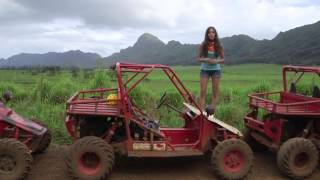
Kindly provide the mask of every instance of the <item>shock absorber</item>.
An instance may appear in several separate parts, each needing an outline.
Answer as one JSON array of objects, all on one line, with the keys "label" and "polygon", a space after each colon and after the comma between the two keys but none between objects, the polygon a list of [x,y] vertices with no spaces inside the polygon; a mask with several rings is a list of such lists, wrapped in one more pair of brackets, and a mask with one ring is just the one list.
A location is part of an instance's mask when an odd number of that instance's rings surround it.
[{"label": "shock absorber", "polygon": [[103,137],[106,137],[104,139],[108,142],[110,142],[112,137],[113,137],[114,134],[118,126],[118,123],[114,122],[112,122],[112,124],[110,128],[108,130],[105,136],[104,134]]}]

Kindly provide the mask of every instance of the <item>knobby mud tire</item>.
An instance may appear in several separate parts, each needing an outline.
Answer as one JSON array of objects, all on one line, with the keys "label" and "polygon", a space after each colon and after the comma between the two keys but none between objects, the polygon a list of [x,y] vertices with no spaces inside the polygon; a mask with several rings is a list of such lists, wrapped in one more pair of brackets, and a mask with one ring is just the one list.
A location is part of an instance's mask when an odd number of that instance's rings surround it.
[{"label": "knobby mud tire", "polygon": [[73,179],[98,180],[105,180],[110,174],[114,165],[115,157],[113,147],[102,139],[94,136],[88,136],[82,138],[78,140],[70,147],[69,152],[66,159],[66,162],[69,174]]},{"label": "knobby mud tire", "polygon": [[223,179],[233,180],[236,179],[241,179],[245,177],[250,171],[252,167],[253,161],[253,153],[249,145],[242,140],[238,139],[229,139],[221,142],[216,146],[212,153],[211,161],[212,167],[216,175]]},{"label": "knobby mud tire", "polygon": [[0,179],[7,180],[17,180],[24,179],[28,174],[31,168],[33,160],[29,150],[26,145],[21,142],[14,139],[8,138],[3,138],[5,139],[0,139]]},{"label": "knobby mud tire", "polygon": [[318,164],[319,160],[319,153],[316,147],[310,140],[302,138],[291,138],[284,143],[280,148],[277,154],[277,164],[280,171],[285,175],[293,179],[302,179],[312,174],[312,173],[316,168]]}]

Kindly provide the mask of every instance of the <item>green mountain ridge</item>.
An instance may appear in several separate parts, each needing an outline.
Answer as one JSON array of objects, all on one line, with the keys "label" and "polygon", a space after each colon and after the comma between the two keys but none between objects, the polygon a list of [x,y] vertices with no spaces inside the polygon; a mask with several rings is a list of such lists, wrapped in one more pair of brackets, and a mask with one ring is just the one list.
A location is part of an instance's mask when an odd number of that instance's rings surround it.
[{"label": "green mountain ridge", "polygon": [[[271,40],[256,40],[246,35],[234,35],[230,37],[220,38],[225,50],[227,64],[254,63],[296,64],[311,65],[320,64],[320,21],[316,22],[316,23],[295,28],[284,32],[280,32],[276,37]],[[171,65],[193,65],[197,64],[196,57],[198,52],[199,44],[182,44],[177,41],[170,41],[166,44],[163,45],[159,39],[153,47],[151,41],[147,43],[149,34],[143,34],[138,39],[137,43],[132,47],[127,48],[104,59],[110,64],[119,61],[124,61],[138,63],[159,63]],[[149,46],[138,46],[142,38],[144,44],[149,44]]]},{"label": "green mountain ridge", "polygon": [[[149,33],[143,33],[133,45],[114,53],[110,56],[102,58],[98,53],[85,53],[79,50],[60,53],[56,53],[52,52],[43,54],[34,54],[22,53],[11,57],[7,59],[0,59],[0,66],[19,66],[48,65],[67,66],[90,67],[95,67],[98,59],[110,65],[118,61],[136,63],[158,63],[170,65],[195,65],[199,64],[196,60],[198,52],[199,44],[183,44],[178,41],[172,40],[167,43],[165,43],[155,36]],[[280,33],[271,40],[257,40],[249,36],[243,34],[220,38],[225,51],[226,58],[226,64],[259,63],[287,64],[308,65],[313,65],[320,64],[320,20],[316,23],[302,26]]]},{"label": "green mountain ridge", "polygon": [[0,67],[3,66],[15,67],[30,66],[64,66],[91,67],[95,67],[97,63],[96,61],[102,57],[98,54],[96,53],[85,53],[79,50],[73,50],[69,51],[60,53],[54,52],[50,52],[43,54],[38,54],[22,53],[12,56],[7,59],[0,60]]}]

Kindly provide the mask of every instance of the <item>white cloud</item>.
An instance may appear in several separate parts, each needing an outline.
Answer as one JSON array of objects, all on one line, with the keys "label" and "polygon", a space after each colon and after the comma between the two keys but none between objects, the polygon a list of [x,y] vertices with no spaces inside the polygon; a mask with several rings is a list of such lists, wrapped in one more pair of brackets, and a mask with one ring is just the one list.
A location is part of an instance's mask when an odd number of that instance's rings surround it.
[{"label": "white cloud", "polygon": [[320,20],[320,1],[304,0],[202,0],[195,1],[191,0],[121,0],[115,1],[109,0],[11,0],[0,0],[0,38],[1,42],[0,49],[0,57],[7,57],[21,52],[40,53],[51,51],[64,51],[74,49],[96,52],[105,56],[134,44],[139,35],[145,32],[152,33],[164,41],[177,40],[183,43],[198,43],[202,41],[205,29],[209,26],[215,26],[219,33],[220,37],[230,36],[236,34],[246,34],[256,39],[273,38],[277,33],[307,24],[313,23]]}]

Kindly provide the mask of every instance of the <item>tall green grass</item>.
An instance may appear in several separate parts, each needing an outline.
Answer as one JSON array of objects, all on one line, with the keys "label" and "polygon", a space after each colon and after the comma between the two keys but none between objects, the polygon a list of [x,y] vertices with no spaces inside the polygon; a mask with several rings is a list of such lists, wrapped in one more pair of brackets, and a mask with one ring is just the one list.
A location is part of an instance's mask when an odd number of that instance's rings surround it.
[{"label": "tall green grass", "polygon": [[[7,105],[20,114],[26,117],[39,119],[50,128],[53,133],[53,139],[55,143],[69,143],[70,141],[64,124],[65,112],[65,102],[77,91],[85,89],[89,89],[111,87],[117,86],[113,73],[102,68],[99,68],[92,71],[84,70],[80,70],[76,76],[74,72],[64,71],[53,74],[42,73],[32,74],[32,72],[20,71],[4,71],[0,70],[0,93],[9,90],[13,92],[14,100]],[[249,111],[247,94],[255,92],[264,92],[282,89],[281,76],[281,66],[277,65],[253,64],[248,65],[224,66],[221,80],[220,99],[217,109],[216,117],[238,128],[243,128],[243,117]],[[179,114],[164,105],[159,109],[155,109],[156,105],[165,90],[167,93],[167,103],[180,110],[184,110],[183,103],[183,99],[162,71],[156,71],[141,83],[131,92],[130,96],[136,104],[153,118],[159,121],[162,126],[169,127],[179,127],[183,126],[183,121]],[[173,67],[180,78],[190,93],[199,96],[199,67],[195,66],[191,66],[185,67],[180,66]],[[212,91],[210,82],[209,81],[206,101],[208,105],[211,101],[211,97]],[[303,85],[302,89],[310,94],[310,91]]]},{"label": "tall green grass", "polygon": [[13,105],[12,103],[12,106],[16,112],[18,112],[23,116],[32,119],[32,118],[37,119],[47,126],[50,130],[52,134],[54,143],[62,144],[66,143],[70,143],[70,138],[68,137],[66,129],[64,125],[65,112],[65,108],[64,104],[53,104],[45,102],[39,101],[33,101],[27,100],[29,101],[24,101]]},{"label": "tall green grass", "polygon": [[22,101],[26,98],[28,97],[28,92],[26,88],[22,85],[13,83],[14,82],[4,82],[0,83],[0,93],[1,97],[6,91],[11,91],[14,95],[13,101],[17,102],[18,101]]}]

